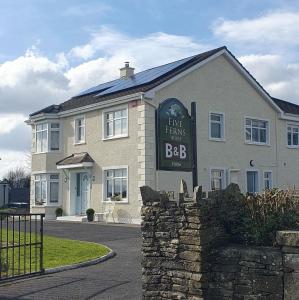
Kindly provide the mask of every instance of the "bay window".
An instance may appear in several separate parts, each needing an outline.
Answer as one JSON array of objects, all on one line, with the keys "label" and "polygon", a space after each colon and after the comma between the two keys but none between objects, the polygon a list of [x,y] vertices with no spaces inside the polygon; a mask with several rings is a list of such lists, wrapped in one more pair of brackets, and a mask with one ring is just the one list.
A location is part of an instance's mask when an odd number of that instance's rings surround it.
[{"label": "bay window", "polygon": [[35,201],[35,205],[49,205],[58,204],[59,200],[59,174],[39,174],[34,176],[34,187],[35,195],[34,197]]},{"label": "bay window", "polygon": [[60,149],[60,124],[58,123],[46,122],[44,123],[39,123],[35,125],[35,152],[38,153],[42,153],[52,151],[59,151]]}]

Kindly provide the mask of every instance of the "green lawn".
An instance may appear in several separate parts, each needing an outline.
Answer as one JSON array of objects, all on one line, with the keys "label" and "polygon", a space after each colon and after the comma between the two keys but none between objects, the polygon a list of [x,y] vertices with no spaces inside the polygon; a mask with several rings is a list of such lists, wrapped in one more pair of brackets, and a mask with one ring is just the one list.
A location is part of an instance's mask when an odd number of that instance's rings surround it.
[{"label": "green lawn", "polygon": [[[44,268],[47,269],[55,267],[68,265],[86,261],[106,255],[110,250],[106,247],[100,244],[59,238],[45,235],[44,238],[44,249],[43,253],[44,259]],[[3,229],[1,240],[2,240],[1,260],[2,270],[2,276],[13,275],[21,275],[29,272],[31,267],[31,271],[39,271],[40,265],[40,250],[39,246],[29,246],[30,239],[30,235],[23,233],[12,235],[12,231],[5,232]],[[31,242],[40,242],[40,236],[38,235],[32,234],[31,238]],[[7,245],[7,239],[9,246],[15,245],[16,246],[21,245],[21,247],[7,250],[5,248]],[[25,247],[24,244],[28,244]]]}]

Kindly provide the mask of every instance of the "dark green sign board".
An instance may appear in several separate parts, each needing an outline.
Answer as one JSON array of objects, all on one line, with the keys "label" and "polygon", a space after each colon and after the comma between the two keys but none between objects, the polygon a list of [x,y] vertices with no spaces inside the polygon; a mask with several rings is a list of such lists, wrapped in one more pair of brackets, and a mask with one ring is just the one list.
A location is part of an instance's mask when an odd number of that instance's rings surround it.
[{"label": "dark green sign board", "polygon": [[157,126],[157,170],[180,171],[192,171],[192,145],[191,118],[185,106],[176,98],[168,98],[159,105],[156,118]]}]

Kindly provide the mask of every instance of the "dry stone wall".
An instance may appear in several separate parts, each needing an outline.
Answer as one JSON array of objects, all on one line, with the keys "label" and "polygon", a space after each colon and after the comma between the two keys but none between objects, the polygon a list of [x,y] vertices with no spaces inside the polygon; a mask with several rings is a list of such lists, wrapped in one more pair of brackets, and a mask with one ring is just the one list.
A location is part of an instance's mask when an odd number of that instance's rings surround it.
[{"label": "dry stone wall", "polygon": [[146,186],[141,188],[141,194],[143,202],[142,213],[142,265],[143,299],[188,299],[192,300],[207,299],[238,299],[248,300],[255,299],[266,300],[275,299],[299,300],[299,233],[279,232],[277,240],[281,248],[261,247],[246,247],[229,245],[230,238],[219,222],[220,207],[224,192],[210,193],[207,199],[202,198],[201,188],[197,187],[192,198],[188,197],[187,191],[182,191],[177,202],[169,200],[166,194],[157,192]]}]

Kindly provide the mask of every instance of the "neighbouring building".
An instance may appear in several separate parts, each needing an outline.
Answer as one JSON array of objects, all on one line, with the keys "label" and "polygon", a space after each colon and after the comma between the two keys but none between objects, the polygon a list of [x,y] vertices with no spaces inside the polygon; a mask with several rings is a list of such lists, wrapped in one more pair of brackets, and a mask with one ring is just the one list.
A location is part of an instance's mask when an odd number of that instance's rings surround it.
[{"label": "neighbouring building", "polygon": [[225,47],[213,50],[134,74],[134,69],[127,63],[120,70],[120,78],[91,88],[61,104],[49,106],[32,114],[27,122],[32,128],[32,153],[31,212],[45,212],[48,218],[53,218],[56,207],[62,207],[65,215],[69,216],[84,214],[87,208],[92,207],[98,213],[104,212],[107,203],[115,203],[113,215],[116,222],[140,222],[141,197],[139,190],[139,186],[148,185],[154,189],[177,192],[179,179],[184,179],[191,190],[192,180],[192,173],[156,170],[156,137],[155,114],[159,104],[170,98],[176,98],[190,111],[192,102],[196,102],[197,156],[198,182],[206,191],[223,188],[231,182],[238,183],[243,192],[258,192],[271,187],[287,188],[299,186],[299,106],[270,96],[264,89]]}]

